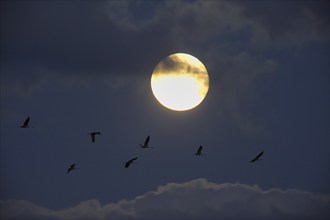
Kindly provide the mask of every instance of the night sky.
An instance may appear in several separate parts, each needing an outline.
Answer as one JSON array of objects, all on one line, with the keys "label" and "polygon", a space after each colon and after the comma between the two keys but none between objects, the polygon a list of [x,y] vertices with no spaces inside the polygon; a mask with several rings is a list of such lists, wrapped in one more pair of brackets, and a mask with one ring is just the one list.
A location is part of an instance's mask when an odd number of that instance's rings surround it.
[{"label": "night sky", "polygon": [[[1,81],[0,215],[0,219],[195,219],[330,219],[329,85],[330,61],[330,2],[317,1],[1,1],[0,63]],[[198,58],[208,70],[210,82],[208,94],[201,104],[194,109],[180,112],[167,109],[155,99],[150,86],[151,74],[159,61],[174,53],[188,53]],[[151,150],[138,148],[149,134]],[[101,131],[93,144],[88,133],[94,131]],[[262,160],[252,163],[248,162],[263,150]],[[19,128],[29,115],[31,128]],[[135,157],[139,158],[127,168],[124,167],[124,162]],[[80,169],[67,173],[68,167],[74,163]],[[193,155],[202,144],[204,156]]]}]

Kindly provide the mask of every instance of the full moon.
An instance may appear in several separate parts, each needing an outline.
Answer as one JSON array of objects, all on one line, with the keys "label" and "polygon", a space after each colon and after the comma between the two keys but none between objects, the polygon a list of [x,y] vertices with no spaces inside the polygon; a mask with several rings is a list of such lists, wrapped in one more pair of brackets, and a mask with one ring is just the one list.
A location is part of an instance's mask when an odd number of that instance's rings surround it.
[{"label": "full moon", "polygon": [[179,111],[183,111],[191,109],[199,105],[203,100],[207,94],[209,87],[209,78],[206,67],[195,57],[184,53],[177,53],[169,56],[160,61],[153,71],[151,79],[151,85],[152,91],[157,100],[164,106],[172,110]]}]

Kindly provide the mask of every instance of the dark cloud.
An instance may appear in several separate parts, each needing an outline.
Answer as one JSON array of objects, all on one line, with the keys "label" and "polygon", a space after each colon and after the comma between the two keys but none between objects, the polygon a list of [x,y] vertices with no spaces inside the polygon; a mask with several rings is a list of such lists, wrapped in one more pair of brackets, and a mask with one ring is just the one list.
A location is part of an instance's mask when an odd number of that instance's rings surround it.
[{"label": "dark cloud", "polygon": [[52,210],[38,206],[28,201],[24,201],[10,200],[1,202],[1,215],[2,219],[24,219],[28,218],[39,219],[312,219],[328,219],[330,215],[329,210],[330,200],[329,196],[321,195],[316,195],[312,193],[292,189],[288,190],[277,189],[263,190],[254,184],[253,186],[236,183],[235,184],[229,183],[219,184],[207,181],[206,179],[196,179],[191,181],[182,183],[170,183],[163,186],[159,186],[156,191],[151,191],[139,196],[132,200],[122,200],[116,203],[102,205],[96,200],[89,200],[82,202],[74,207],[62,210]]},{"label": "dark cloud", "polygon": [[256,57],[251,56],[247,53],[243,52],[234,56],[224,57],[219,61],[219,65],[224,68],[220,70],[224,74],[220,74],[218,84],[221,89],[220,99],[225,107],[222,111],[226,112],[230,112],[229,117],[239,125],[240,129],[249,135],[258,135],[263,132],[263,128],[256,123],[251,118],[244,114],[242,114],[247,103],[252,101],[247,99],[248,93],[254,90],[254,86],[258,80],[263,79],[276,73],[277,65],[276,61],[269,59],[259,59]]},{"label": "dark cloud", "polygon": [[157,73],[169,73],[176,74],[177,72],[182,73],[190,73],[196,75],[206,72],[203,70],[206,68],[201,69],[199,65],[194,63],[181,55],[182,54],[172,54],[164,59],[159,63],[157,65],[154,70],[154,74]]},{"label": "dark cloud", "polygon": [[97,79],[114,89],[126,85],[139,83],[139,77],[145,78],[150,77],[153,70],[160,60],[173,53],[182,52],[193,54],[204,63],[210,75],[211,88],[221,88],[220,103],[226,106],[222,113],[227,112],[246,131],[257,133],[263,129],[241,114],[243,107],[241,102],[252,88],[256,80],[275,72],[278,62],[272,57],[264,56],[264,52],[279,45],[283,48],[305,44],[309,42],[326,40],[329,33],[329,15],[325,9],[328,3],[321,1],[316,3],[292,2],[285,3],[280,6],[275,1],[268,4],[257,1],[240,2],[218,1],[168,1],[164,3],[152,2],[135,3],[131,1],[89,2],[50,2],[30,1],[28,2],[1,2],[1,82],[2,94],[29,94],[55,80],[65,83],[70,81],[74,84],[87,84]]},{"label": "dark cloud", "polygon": [[309,42],[328,41],[330,32],[329,18],[329,8],[330,6],[328,1],[286,1],[279,5],[277,1],[269,1],[265,2],[255,1],[250,1],[248,2],[242,2],[243,8],[242,13],[249,24],[251,31],[251,43],[256,47],[270,47],[274,48],[278,47],[299,46]]},{"label": "dark cloud", "polygon": [[[29,3],[19,2],[8,2],[2,3],[1,35],[2,61],[5,66],[10,66],[9,71],[16,66],[41,66],[45,68],[57,70],[63,74],[117,74],[121,73],[139,74],[149,72],[159,60],[174,52],[195,52],[197,56],[206,59],[212,58],[210,62],[215,62],[215,57],[219,52],[212,52],[212,48],[230,44],[230,48],[237,48],[237,43],[243,41],[239,35],[245,36],[247,28],[253,44],[265,42],[270,43],[275,39],[292,39],[289,43],[303,42],[319,39],[308,35],[319,36],[329,36],[329,24],[324,14],[317,14],[313,7],[302,7],[303,5],[294,10],[290,7],[278,9],[282,16],[274,16],[271,12],[278,11],[264,4],[240,4],[228,2],[205,1],[187,2],[173,2],[148,4],[146,10],[141,10],[145,5],[137,5],[133,2],[51,2],[29,1]],[[152,11],[149,16],[141,20],[138,25],[134,22],[141,12],[137,15],[133,13],[137,8],[144,12]],[[210,57],[201,54],[215,54]],[[277,18],[286,20],[279,23]],[[225,54],[231,51],[221,50]]]},{"label": "dark cloud", "polygon": [[17,2],[11,3],[3,3],[4,7],[8,11],[2,15],[2,49],[2,61],[5,66],[8,73],[14,68],[20,67],[20,71],[27,70],[33,73],[38,68],[42,68],[58,72],[64,75],[79,74],[77,75],[114,74],[123,74],[127,73],[134,74],[153,70],[149,66],[150,58],[154,53],[154,49],[161,50],[155,40],[151,41],[150,38],[155,38],[147,32],[142,32],[130,31],[121,29],[109,19],[104,8],[104,3],[87,3],[89,2],[75,3],[52,2],[42,3],[38,1],[26,3]]}]

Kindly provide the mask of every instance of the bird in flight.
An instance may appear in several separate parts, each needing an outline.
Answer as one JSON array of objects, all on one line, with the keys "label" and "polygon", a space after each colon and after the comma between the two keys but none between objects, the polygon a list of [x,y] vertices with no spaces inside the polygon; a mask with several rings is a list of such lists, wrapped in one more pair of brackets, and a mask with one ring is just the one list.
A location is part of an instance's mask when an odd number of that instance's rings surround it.
[{"label": "bird in flight", "polygon": [[88,135],[90,135],[93,143],[95,142],[95,136],[98,135],[103,135],[99,132],[92,132]]},{"label": "bird in flight", "polygon": [[29,128],[29,125],[30,117],[27,117],[23,124],[24,125],[19,126],[22,128]]},{"label": "bird in flight", "polygon": [[262,152],[258,154],[255,158],[254,158],[249,162],[254,162],[262,159],[259,158],[263,155],[264,151],[262,151]]},{"label": "bird in flight", "polygon": [[79,169],[75,167],[75,164],[71,164],[69,168],[67,169],[67,173],[68,173],[73,170],[75,170]]},{"label": "bird in flight", "polygon": [[143,145],[141,143],[140,146],[142,148],[149,148],[149,144],[148,146],[150,140],[150,136],[148,136],[145,141]]},{"label": "bird in flight", "polygon": [[129,167],[132,162],[133,164],[133,161],[137,160],[137,157],[136,157],[132,159],[131,159],[126,162],[125,163],[125,168],[128,168]]},{"label": "bird in flight", "polygon": [[203,146],[202,148],[202,144],[201,147],[200,145],[196,153],[195,154],[195,155],[200,156],[200,155],[204,155],[202,152]]}]

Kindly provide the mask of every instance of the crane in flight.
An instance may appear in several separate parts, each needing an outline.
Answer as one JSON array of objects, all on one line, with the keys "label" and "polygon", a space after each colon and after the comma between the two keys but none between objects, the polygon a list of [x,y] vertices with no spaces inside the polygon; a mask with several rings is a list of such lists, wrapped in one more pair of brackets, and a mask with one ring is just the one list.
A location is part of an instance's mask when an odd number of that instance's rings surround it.
[{"label": "crane in flight", "polygon": [[29,128],[30,117],[27,117],[23,124],[24,125],[19,126],[22,128]]},{"label": "crane in flight", "polygon": [[254,162],[262,159],[259,158],[263,155],[264,151],[262,151],[262,152],[258,154],[255,158],[254,158],[249,162]]},{"label": "crane in flight", "polygon": [[71,164],[69,168],[67,169],[67,173],[68,173],[73,170],[75,170],[79,169],[74,166],[77,164]]},{"label": "crane in flight", "polygon": [[129,160],[125,162],[125,168],[128,168],[129,167],[132,162],[133,164],[133,161],[137,160],[137,157],[134,158]]},{"label": "crane in flight", "polygon": [[145,140],[144,144],[142,145],[141,143],[140,146],[142,148],[150,148],[148,144],[149,144],[150,138],[150,136],[148,136]]},{"label": "crane in flight", "polygon": [[92,137],[91,138],[93,143],[95,142],[95,136],[98,135],[103,135],[99,132],[92,132],[88,134]]},{"label": "crane in flight", "polygon": [[200,145],[196,153],[195,154],[195,155],[199,156],[202,155],[206,155],[202,153],[203,146],[201,145]]}]

